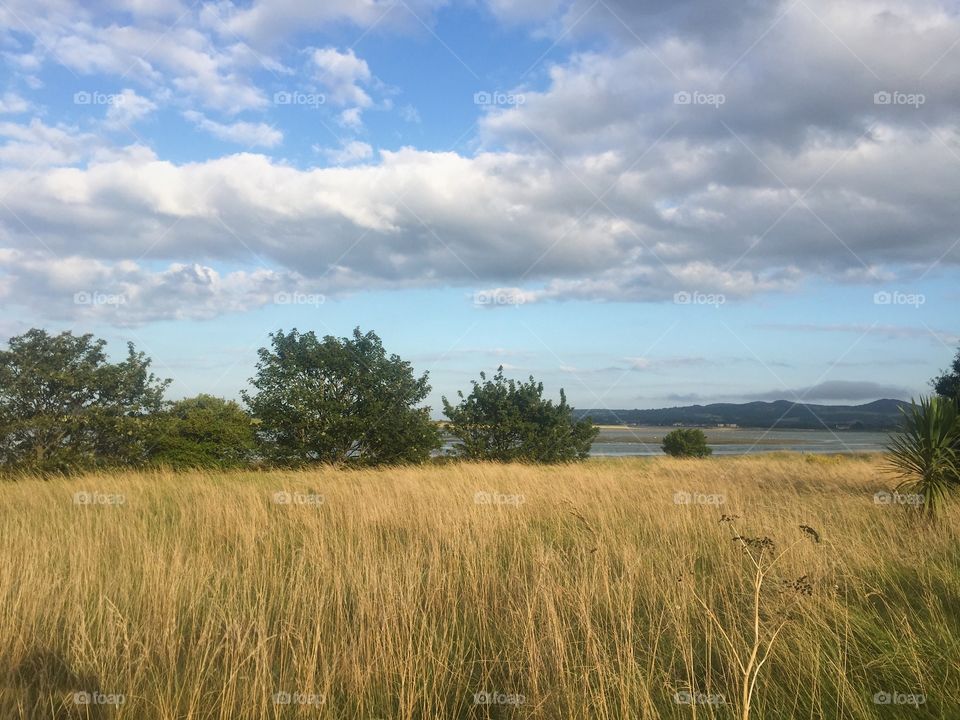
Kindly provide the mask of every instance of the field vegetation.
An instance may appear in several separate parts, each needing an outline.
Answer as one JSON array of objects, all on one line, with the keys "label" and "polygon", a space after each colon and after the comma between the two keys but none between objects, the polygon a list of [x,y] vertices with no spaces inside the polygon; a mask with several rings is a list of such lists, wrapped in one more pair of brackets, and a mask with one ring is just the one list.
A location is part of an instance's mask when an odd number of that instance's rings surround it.
[{"label": "field vegetation", "polygon": [[830,457],[771,454],[724,459],[617,459],[556,466],[480,463],[353,469],[106,472],[4,483],[0,495],[0,718],[218,719],[289,718],[882,718],[960,718],[960,512],[949,503],[935,524],[910,511],[911,495],[897,494],[881,456]]}]

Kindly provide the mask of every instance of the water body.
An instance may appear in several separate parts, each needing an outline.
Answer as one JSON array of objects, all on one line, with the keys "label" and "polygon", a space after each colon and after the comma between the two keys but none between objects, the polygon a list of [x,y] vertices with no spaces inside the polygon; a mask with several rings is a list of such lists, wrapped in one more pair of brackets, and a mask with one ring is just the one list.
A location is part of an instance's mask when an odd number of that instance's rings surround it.
[{"label": "water body", "polygon": [[[882,432],[774,429],[770,430],[738,428],[703,428],[714,455],[738,455],[782,451],[828,454],[846,454],[883,451],[889,443],[890,434]],[[660,446],[664,435],[675,428],[669,427],[621,427],[603,426],[591,449],[591,455],[599,457],[663,455]]]}]

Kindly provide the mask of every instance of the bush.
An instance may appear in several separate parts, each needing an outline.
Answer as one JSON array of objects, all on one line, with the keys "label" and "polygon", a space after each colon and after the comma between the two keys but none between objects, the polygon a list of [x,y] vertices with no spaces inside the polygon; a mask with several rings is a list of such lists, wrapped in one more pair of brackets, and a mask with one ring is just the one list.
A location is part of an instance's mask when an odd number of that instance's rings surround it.
[{"label": "bush", "polygon": [[154,435],[150,456],[150,462],[178,469],[206,467],[226,468],[245,465],[250,462],[254,446],[254,436],[252,418],[235,402],[204,394],[195,397],[177,401],[153,419]]},{"label": "bush", "polygon": [[326,336],[321,340],[312,332],[300,334],[296,329],[286,334],[281,330],[271,335],[271,347],[260,349],[256,376],[250,381],[257,392],[241,394],[259,423],[257,436],[266,459],[283,466],[300,466],[315,462],[381,464],[427,461],[432,451],[440,446],[440,432],[429,416],[429,408],[416,407],[430,392],[426,374],[415,378],[411,364],[395,355],[387,356],[379,337],[371,332],[363,334],[356,328],[351,339]]},{"label": "bush", "polygon": [[707,444],[706,436],[702,430],[691,428],[681,428],[672,431],[665,436],[661,448],[667,455],[675,457],[705,457],[711,454],[712,450]]},{"label": "bush", "polygon": [[901,434],[891,438],[891,444],[888,449],[888,467],[902,481],[897,489],[905,489],[923,496],[923,510],[928,517],[936,515],[947,494],[960,488],[960,414],[953,399],[939,397],[921,398],[919,404],[911,403],[910,407],[904,409],[904,426]]},{"label": "bush", "polygon": [[527,383],[505,380],[502,365],[491,381],[481,372],[481,382],[473,381],[473,389],[468,396],[458,392],[461,401],[456,407],[443,398],[444,413],[450,421],[447,430],[461,441],[456,453],[463,458],[504,462],[516,461],[550,463],[585,459],[599,430],[590,419],[575,421],[562,389],[558,405],[543,398],[543,385],[530,377]]}]

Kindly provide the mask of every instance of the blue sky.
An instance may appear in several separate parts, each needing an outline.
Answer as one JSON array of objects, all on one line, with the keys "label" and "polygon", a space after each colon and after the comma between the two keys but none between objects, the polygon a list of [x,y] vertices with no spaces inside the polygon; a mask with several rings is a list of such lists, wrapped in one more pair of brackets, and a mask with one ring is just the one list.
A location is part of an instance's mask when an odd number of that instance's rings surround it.
[{"label": "blue sky", "polygon": [[776,398],[830,403],[917,396],[957,348],[960,155],[960,16],[955,2],[837,1],[761,2],[582,0],[369,0],[365,2],[201,2],[13,0],[0,6],[0,304],[0,336],[9,337],[33,326],[97,333],[119,353],[128,339],[150,354],[176,397],[204,391],[237,398],[270,331],[290,327],[344,336],[357,326],[380,333],[387,347],[431,374],[433,406],[501,363],[517,378],[533,374],[580,407],[626,408]]}]

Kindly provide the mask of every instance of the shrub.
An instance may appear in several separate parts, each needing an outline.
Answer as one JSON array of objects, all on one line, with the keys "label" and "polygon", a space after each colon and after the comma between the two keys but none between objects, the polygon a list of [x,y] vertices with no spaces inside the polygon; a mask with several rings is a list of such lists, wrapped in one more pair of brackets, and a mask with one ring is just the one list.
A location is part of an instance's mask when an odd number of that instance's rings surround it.
[{"label": "shrub", "polygon": [[590,419],[575,421],[562,388],[558,405],[543,398],[543,384],[534,381],[533,376],[525,383],[505,379],[502,365],[491,381],[480,372],[481,382],[474,381],[472,391],[466,396],[459,391],[460,404],[454,406],[443,397],[444,413],[449,420],[448,431],[462,442],[457,446],[457,454],[464,458],[505,462],[515,461],[549,463],[585,459],[599,430]]},{"label": "shrub", "polygon": [[891,444],[888,449],[888,468],[902,481],[897,489],[905,489],[923,496],[922,510],[929,518],[937,514],[947,494],[960,488],[960,414],[953,399],[939,397],[921,398],[919,404],[915,403],[904,409],[904,423],[902,433],[891,438]]},{"label": "shrub", "polygon": [[702,430],[693,428],[679,428],[665,435],[661,448],[667,455],[675,457],[705,457],[711,454],[712,450],[707,444],[706,436]]},{"label": "shrub", "polygon": [[218,467],[223,468],[245,465],[250,461],[254,446],[254,436],[252,418],[235,402],[205,394],[177,401],[154,418],[154,435],[150,452],[151,463],[177,468]]}]

